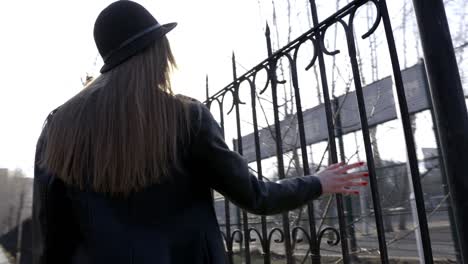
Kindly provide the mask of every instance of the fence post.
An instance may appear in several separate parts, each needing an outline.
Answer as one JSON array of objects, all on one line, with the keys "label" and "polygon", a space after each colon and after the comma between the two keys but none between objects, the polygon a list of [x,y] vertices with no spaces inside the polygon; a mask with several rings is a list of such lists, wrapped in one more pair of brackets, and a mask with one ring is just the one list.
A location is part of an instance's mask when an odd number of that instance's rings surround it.
[{"label": "fence post", "polygon": [[207,73],[205,82],[206,86],[205,88],[206,92],[206,100],[208,103],[209,97],[209,80],[208,75]]},{"label": "fence post", "polygon": [[442,155],[452,200],[456,226],[458,233],[461,256],[463,263],[468,263],[468,220],[468,200],[464,197],[468,191],[468,116],[461,82],[446,15],[443,0],[413,0],[414,8],[416,14],[426,66],[435,119],[436,127],[439,133]]},{"label": "fence post", "polygon": [[[335,139],[334,123],[331,102],[328,87],[328,83],[326,73],[326,67],[323,52],[318,44],[318,58],[320,73],[323,95],[326,115],[328,132],[329,154],[329,160],[333,163],[337,163],[338,161],[337,149]],[[343,259],[343,263],[347,264],[351,262],[350,260],[348,240],[346,229],[346,222],[344,216],[344,206],[342,194],[336,194],[336,200],[341,240],[341,244]],[[314,27],[318,27],[319,23],[316,4],[316,0],[309,0],[312,16],[313,23]],[[321,38],[321,33],[318,33],[316,37]],[[319,251],[320,247],[320,243],[317,250]]]},{"label": "fence post", "polygon": [[[274,122],[274,130],[276,150],[277,162],[278,173],[279,179],[284,179],[285,175],[283,153],[283,145],[282,141],[279,115],[277,109],[278,109],[277,86],[278,82],[276,74],[276,62],[273,57],[273,53],[271,41],[270,30],[267,23],[265,34],[267,45],[267,49],[269,61],[268,64],[269,66],[268,73],[271,85],[272,101],[273,106]],[[282,223],[284,238],[284,242],[286,258],[286,264],[293,264],[294,262],[293,253],[291,245],[291,236],[289,218],[289,212],[282,212]]]},{"label": "fence post", "polygon": [[434,113],[434,108],[433,108],[429,90],[427,87],[429,87],[427,76],[425,69],[425,63],[423,59],[421,59],[420,62],[422,66],[420,69],[422,72],[423,80],[425,84],[427,98],[431,115],[431,121],[434,123],[433,128],[436,141],[437,151],[437,156],[443,187],[443,192],[444,196],[448,196],[447,205],[447,210],[452,237],[454,244],[454,249],[456,257],[456,263],[462,263],[458,239],[457,231],[454,217],[453,208],[453,203],[448,186],[448,181],[445,169],[445,166],[442,153],[439,133],[436,127],[436,119]]},{"label": "fence post", "polygon": [[[354,262],[358,262],[358,257],[356,253],[358,249],[357,244],[354,221],[352,202],[352,198],[349,196],[344,197],[345,214],[346,218],[346,223],[351,252],[350,259]],[[333,97],[333,106],[334,114],[336,117],[336,126],[335,124],[336,135],[338,140],[338,144],[340,156],[340,162],[347,162],[344,147],[343,131],[342,127],[341,116],[340,103],[337,97]]]}]

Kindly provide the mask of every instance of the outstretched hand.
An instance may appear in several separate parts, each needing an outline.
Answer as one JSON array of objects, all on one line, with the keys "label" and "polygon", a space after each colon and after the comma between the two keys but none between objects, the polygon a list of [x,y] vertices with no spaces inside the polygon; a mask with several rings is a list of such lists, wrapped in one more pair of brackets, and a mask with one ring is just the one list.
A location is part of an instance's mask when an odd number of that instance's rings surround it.
[{"label": "outstretched hand", "polygon": [[369,175],[367,171],[361,171],[352,173],[348,173],[348,171],[354,169],[365,166],[365,162],[352,163],[354,164],[339,163],[333,164],[321,171],[316,175],[319,179],[321,183],[322,187],[322,194],[359,194],[359,191],[355,188],[351,187],[366,186],[369,182],[362,180]]}]

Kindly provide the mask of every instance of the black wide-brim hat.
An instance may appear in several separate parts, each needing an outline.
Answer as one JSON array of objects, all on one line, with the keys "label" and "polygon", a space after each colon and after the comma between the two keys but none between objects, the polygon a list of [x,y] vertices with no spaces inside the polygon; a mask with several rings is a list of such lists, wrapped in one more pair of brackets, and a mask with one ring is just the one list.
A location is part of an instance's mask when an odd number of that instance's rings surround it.
[{"label": "black wide-brim hat", "polygon": [[126,0],[121,0],[111,4],[102,11],[97,18],[94,27],[94,38],[99,52],[104,61],[104,65],[99,72],[103,73],[116,67],[147,47],[173,29],[178,23],[160,24],[144,7],[137,3]]}]

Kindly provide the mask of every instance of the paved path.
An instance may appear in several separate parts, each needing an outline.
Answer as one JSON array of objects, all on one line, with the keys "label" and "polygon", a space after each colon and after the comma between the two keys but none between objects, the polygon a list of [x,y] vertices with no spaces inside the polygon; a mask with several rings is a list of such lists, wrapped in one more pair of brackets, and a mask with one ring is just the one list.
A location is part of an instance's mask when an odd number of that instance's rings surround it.
[{"label": "paved path", "polygon": [[7,258],[5,254],[4,253],[3,249],[0,245],[0,264],[10,264],[10,263]]}]

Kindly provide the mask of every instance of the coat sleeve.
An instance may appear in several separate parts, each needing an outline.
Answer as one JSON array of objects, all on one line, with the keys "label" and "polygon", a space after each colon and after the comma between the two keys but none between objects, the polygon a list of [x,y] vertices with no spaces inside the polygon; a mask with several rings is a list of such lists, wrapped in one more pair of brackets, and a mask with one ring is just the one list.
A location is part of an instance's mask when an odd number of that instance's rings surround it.
[{"label": "coat sleeve", "polygon": [[207,175],[207,184],[214,189],[228,198],[232,202],[250,212],[255,214],[266,215],[275,214],[302,206],[311,200],[319,197],[322,193],[322,189],[321,184],[318,178],[314,176],[308,176],[286,179],[276,182],[264,182],[259,180],[249,172],[248,166],[245,160],[236,152],[230,151],[223,138],[221,130],[219,126],[212,116],[208,109],[200,104],[199,119],[198,117],[199,127],[198,132],[193,140],[193,152],[195,161],[199,166],[203,166],[203,175]]},{"label": "coat sleeve", "polygon": [[32,235],[32,252],[34,264],[50,264],[61,263],[66,264],[71,262],[77,239],[78,228],[74,221],[70,199],[66,196],[66,188],[63,182],[49,173],[47,170],[38,166],[38,162],[41,158],[45,142],[45,133],[46,129],[44,129],[38,141],[36,149],[34,172],[33,195]]}]

